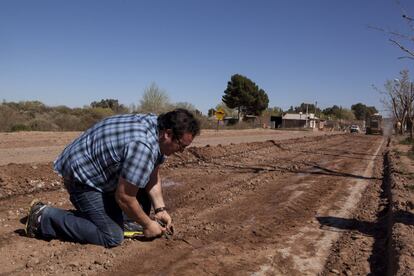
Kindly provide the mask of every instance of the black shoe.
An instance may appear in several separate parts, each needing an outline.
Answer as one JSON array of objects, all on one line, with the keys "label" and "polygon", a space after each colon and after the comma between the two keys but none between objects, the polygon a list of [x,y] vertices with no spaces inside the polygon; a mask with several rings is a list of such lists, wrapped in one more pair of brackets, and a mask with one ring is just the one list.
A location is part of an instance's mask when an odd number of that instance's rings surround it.
[{"label": "black shoe", "polygon": [[133,221],[129,221],[127,220],[125,221],[124,222],[124,237],[128,238],[132,238],[139,237],[143,236],[143,227],[139,224]]},{"label": "black shoe", "polygon": [[25,230],[27,236],[30,237],[35,237],[37,233],[38,235],[40,223],[39,218],[47,205],[44,204],[37,199],[34,199],[31,203],[27,218],[27,220]]},{"label": "black shoe", "polygon": [[133,221],[124,221],[124,231],[141,231],[141,232],[143,231],[143,227],[139,224]]}]

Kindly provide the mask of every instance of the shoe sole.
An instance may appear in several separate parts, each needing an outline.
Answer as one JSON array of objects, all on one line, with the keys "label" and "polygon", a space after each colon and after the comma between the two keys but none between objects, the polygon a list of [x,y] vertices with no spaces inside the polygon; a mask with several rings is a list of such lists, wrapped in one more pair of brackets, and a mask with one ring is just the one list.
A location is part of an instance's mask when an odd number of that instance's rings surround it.
[{"label": "shoe sole", "polygon": [[40,200],[38,199],[33,199],[30,204],[27,214],[27,220],[25,226],[25,233],[27,237],[28,235],[28,230],[27,232],[28,228],[29,220],[32,208],[36,203],[40,202]]},{"label": "shoe sole", "polygon": [[141,238],[145,237],[142,231],[124,231],[124,237],[127,238]]}]

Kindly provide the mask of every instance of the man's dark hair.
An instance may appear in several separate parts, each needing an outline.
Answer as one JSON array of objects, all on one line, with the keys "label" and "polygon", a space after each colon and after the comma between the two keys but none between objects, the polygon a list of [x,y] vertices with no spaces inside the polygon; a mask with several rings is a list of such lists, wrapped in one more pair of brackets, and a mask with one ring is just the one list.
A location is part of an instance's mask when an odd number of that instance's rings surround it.
[{"label": "man's dark hair", "polygon": [[200,123],[191,112],[185,109],[179,108],[172,111],[158,115],[158,128],[160,131],[163,130],[171,129],[173,133],[175,139],[179,139],[186,133],[191,133],[193,137],[194,137],[200,133]]}]

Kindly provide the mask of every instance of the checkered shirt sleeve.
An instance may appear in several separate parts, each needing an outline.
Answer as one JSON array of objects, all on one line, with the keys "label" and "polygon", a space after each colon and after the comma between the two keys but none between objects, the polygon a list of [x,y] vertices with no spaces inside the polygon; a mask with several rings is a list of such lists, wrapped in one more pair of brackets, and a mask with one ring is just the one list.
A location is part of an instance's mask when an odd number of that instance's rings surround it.
[{"label": "checkered shirt sleeve", "polygon": [[120,176],[132,184],[140,188],[144,188],[148,182],[153,169],[156,165],[156,160],[152,157],[154,156],[150,148],[146,144],[139,142],[135,141],[128,144],[125,148],[125,160],[124,160]]}]

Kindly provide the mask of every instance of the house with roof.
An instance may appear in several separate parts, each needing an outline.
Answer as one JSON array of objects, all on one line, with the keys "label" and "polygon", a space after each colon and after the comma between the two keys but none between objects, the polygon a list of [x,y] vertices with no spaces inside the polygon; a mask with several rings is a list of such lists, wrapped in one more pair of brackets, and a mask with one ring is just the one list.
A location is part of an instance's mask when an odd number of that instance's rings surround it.
[{"label": "house with roof", "polygon": [[300,112],[299,114],[295,114],[289,113],[284,114],[282,118],[282,128],[310,128],[314,129],[317,128],[318,124],[317,124],[319,119],[312,113],[304,114]]}]

